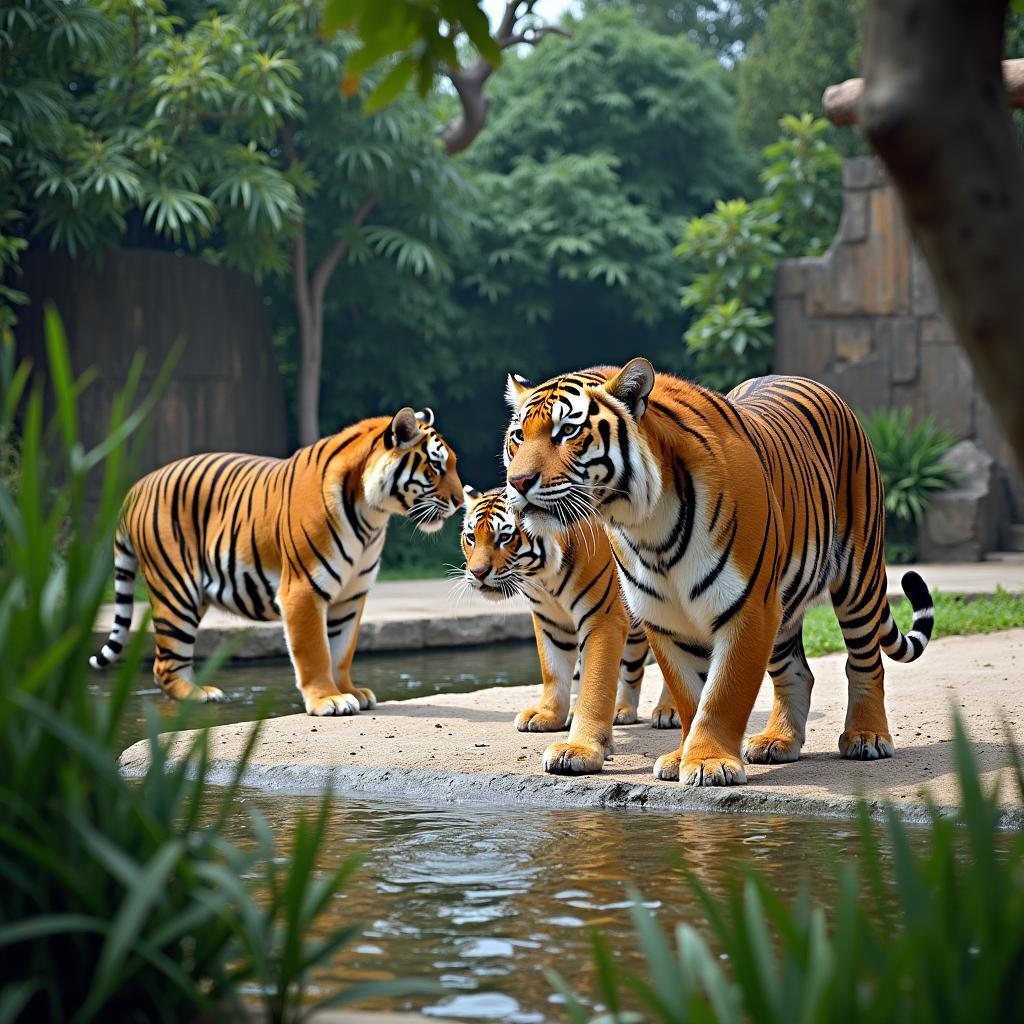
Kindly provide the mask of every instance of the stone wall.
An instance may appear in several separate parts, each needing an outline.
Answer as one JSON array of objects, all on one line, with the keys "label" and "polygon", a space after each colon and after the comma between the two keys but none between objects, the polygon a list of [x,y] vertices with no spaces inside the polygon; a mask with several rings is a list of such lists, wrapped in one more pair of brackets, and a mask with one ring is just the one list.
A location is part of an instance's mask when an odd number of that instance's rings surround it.
[{"label": "stone wall", "polygon": [[[894,192],[876,159],[861,157],[848,160],[844,167],[845,202],[841,225],[830,249],[822,257],[785,260],[778,267],[775,301],[776,323],[775,372],[807,375],[830,385],[859,412],[870,413],[880,408],[909,406],[917,417],[931,413],[959,439],[968,439],[994,459],[996,468],[994,501],[999,519],[1007,526],[1011,519],[1024,520],[1024,481],[1008,444],[941,309],[929,269],[911,239]],[[961,550],[963,558],[978,550],[978,542]],[[981,548],[995,546],[999,540],[981,540]]]},{"label": "stone wall", "polygon": [[179,339],[184,342],[184,353],[154,412],[140,470],[146,471],[188,454],[213,450],[240,451],[273,455],[286,455],[287,429],[283,389],[271,345],[269,324],[260,292],[247,277],[193,257],[148,250],[114,250],[99,265],[73,260],[64,254],[30,253],[19,284],[31,297],[16,330],[19,355],[30,357],[35,367],[46,368],[42,321],[43,303],[52,300],[63,321],[76,374],[93,367],[97,375],[80,400],[83,441],[94,445],[104,436],[113,397],[123,383],[135,352],[146,352],[144,384],[151,380]]}]

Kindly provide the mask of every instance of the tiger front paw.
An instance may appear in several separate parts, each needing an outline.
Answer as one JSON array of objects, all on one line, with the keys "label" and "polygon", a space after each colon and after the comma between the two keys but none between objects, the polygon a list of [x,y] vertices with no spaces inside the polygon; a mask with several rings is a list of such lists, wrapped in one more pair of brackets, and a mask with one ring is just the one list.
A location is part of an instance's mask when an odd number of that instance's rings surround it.
[{"label": "tiger front paw", "polygon": [[679,777],[679,768],[681,757],[681,751],[677,749],[658,758],[654,766],[653,773],[656,778],[662,781],[678,781]]},{"label": "tiger front paw", "polygon": [[638,717],[636,708],[626,704],[618,704],[615,709],[613,723],[616,725],[629,725],[637,723]]},{"label": "tiger front paw", "polygon": [[364,710],[376,707],[377,703],[375,695],[373,691],[367,688],[353,687],[342,692],[357,699],[359,710]]},{"label": "tiger front paw", "polygon": [[745,771],[741,760],[730,755],[723,754],[699,758],[688,758],[681,761],[679,768],[679,781],[684,785],[704,787],[737,785],[746,783]]},{"label": "tiger front paw", "polygon": [[573,743],[556,743],[549,746],[545,752],[543,764],[545,772],[552,774],[573,775],[596,773],[601,770],[605,757],[604,749],[596,745]]},{"label": "tiger front paw", "polygon": [[681,722],[676,708],[671,704],[659,704],[653,709],[651,721],[651,727],[657,729],[681,728]]},{"label": "tiger front paw", "polygon": [[322,697],[306,699],[306,711],[308,715],[321,717],[332,716],[346,716],[356,714],[360,709],[359,701],[355,695],[338,693]]},{"label": "tiger front paw", "polygon": [[521,732],[542,732],[559,731],[566,728],[566,717],[542,708],[528,708],[518,714],[515,720],[515,728]]},{"label": "tiger front paw", "polygon": [[848,730],[841,734],[839,741],[839,750],[842,758],[861,760],[872,760],[889,758],[894,755],[895,749],[891,734],[884,732],[878,732],[871,730]]},{"label": "tiger front paw", "polygon": [[801,743],[797,737],[767,732],[763,732],[759,734],[748,736],[743,745],[743,755],[746,762],[755,764],[790,763],[799,760],[801,749]]}]

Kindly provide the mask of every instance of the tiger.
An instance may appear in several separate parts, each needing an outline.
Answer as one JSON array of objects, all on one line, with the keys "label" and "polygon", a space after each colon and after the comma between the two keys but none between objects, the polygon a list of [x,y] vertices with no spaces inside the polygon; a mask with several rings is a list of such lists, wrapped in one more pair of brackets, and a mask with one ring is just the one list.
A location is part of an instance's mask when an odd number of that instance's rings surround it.
[{"label": "tiger", "polygon": [[[744,381],[726,395],[667,374],[656,374],[650,361],[638,356],[620,369],[601,367],[557,376],[538,386],[519,375],[509,375],[506,390],[513,412],[505,438],[506,498],[532,536],[551,537],[583,518],[597,517],[607,531],[628,611],[643,624],[681,720],[680,747],[655,761],[655,777],[697,786],[742,784],[747,764],[797,761],[803,746],[813,680],[801,637],[806,607],[828,594],[839,621],[847,650],[848,706],[838,744],[841,757],[868,760],[894,756],[894,745],[885,713],[882,652],[897,662],[913,662],[926,648],[935,622],[931,596],[921,575],[907,571],[901,583],[914,611],[912,628],[905,636],[893,619],[887,596],[884,550],[884,497],[881,475],[870,442],[852,410],[828,387],[803,377],[773,375]],[[744,739],[747,723],[766,670],[773,680],[774,703],[765,729]]]},{"label": "tiger", "polygon": [[[502,601],[520,593],[529,600],[544,686],[539,704],[521,711],[514,722],[520,732],[556,732],[570,725],[569,742],[549,745],[543,759],[544,771],[560,775],[600,771],[612,741],[611,724],[636,723],[638,696],[648,652],[646,633],[631,622],[623,604],[607,538],[600,527],[581,520],[562,533],[544,537],[528,537],[511,511],[502,487],[482,493],[466,484],[461,544],[465,560],[463,583],[488,600]],[[575,707],[569,708],[574,689],[579,691]]]},{"label": "tiger", "polygon": [[220,688],[196,683],[193,668],[195,637],[205,611],[212,605],[256,621],[283,620],[286,643],[307,714],[317,716],[349,715],[376,705],[374,692],[354,685],[350,673],[364,604],[378,572],[390,515],[407,516],[421,532],[434,533],[463,505],[456,455],[434,427],[434,413],[404,407],[393,416],[365,419],[281,459],[234,453],[206,453],[178,460],[146,475],[131,488],[124,502],[114,540],[115,620],[108,641],[89,663],[100,670],[119,658],[131,626],[135,575],[140,566],[150,595],[156,645],[153,675],[162,692],[177,700],[218,701],[225,698]]}]

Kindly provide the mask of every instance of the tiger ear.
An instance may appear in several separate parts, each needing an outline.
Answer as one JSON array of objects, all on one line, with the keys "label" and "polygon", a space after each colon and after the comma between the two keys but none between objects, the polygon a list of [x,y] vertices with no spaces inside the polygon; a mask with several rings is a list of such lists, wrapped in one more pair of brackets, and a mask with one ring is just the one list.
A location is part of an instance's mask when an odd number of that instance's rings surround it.
[{"label": "tiger ear", "polygon": [[463,493],[466,500],[467,509],[482,497],[482,493],[471,485],[463,483]]},{"label": "tiger ear", "polygon": [[521,408],[529,394],[533,391],[535,385],[524,377],[513,373],[508,373],[505,391],[505,398],[512,411],[516,412]]},{"label": "tiger ear", "polygon": [[429,407],[425,407],[424,410],[415,412],[415,416],[418,422],[427,427],[430,427],[434,425],[435,419],[433,410]]},{"label": "tiger ear", "polygon": [[389,447],[396,447],[402,449],[412,447],[421,437],[420,427],[415,413],[409,406],[397,411],[392,421],[390,429],[390,437],[391,443]]},{"label": "tiger ear", "polygon": [[603,386],[608,394],[624,404],[630,411],[635,420],[640,420],[647,408],[647,399],[655,384],[655,371],[650,361],[643,357],[636,357],[628,362],[621,370]]}]

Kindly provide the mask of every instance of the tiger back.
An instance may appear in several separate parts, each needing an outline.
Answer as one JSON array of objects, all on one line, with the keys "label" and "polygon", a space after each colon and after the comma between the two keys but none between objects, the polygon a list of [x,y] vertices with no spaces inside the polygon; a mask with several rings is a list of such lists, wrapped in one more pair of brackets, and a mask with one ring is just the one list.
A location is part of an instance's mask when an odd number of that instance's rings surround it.
[{"label": "tiger back", "polygon": [[153,675],[164,693],[176,699],[222,700],[219,688],[196,685],[193,667],[194,642],[204,613],[212,605],[256,621],[283,619],[288,648],[306,710],[313,715],[351,714],[376,703],[372,691],[354,686],[350,670],[366,597],[376,578],[391,514],[407,516],[424,532],[435,532],[463,503],[455,455],[433,426],[433,414],[404,408],[394,416],[366,419],[281,459],[229,453],[202,454],[171,463],[138,480],[126,497],[114,544],[116,610],[114,630],[91,664],[100,669],[119,657],[131,625],[135,574],[141,568],[150,594],[156,645]]},{"label": "tiger back", "polygon": [[[501,601],[520,593],[529,601],[544,684],[539,704],[519,713],[515,725],[521,731],[559,731],[571,720],[570,743],[554,745],[545,756],[546,771],[598,771],[604,755],[597,756],[596,747],[610,744],[610,724],[634,724],[648,648],[645,632],[629,620],[620,592],[607,536],[597,523],[584,522],[552,537],[529,537],[509,507],[502,488],[481,493],[468,486],[461,544],[466,561],[463,583],[487,599]],[[674,710],[664,689],[652,722],[655,727],[671,727]],[[614,672],[609,671],[606,647],[620,649]],[[569,703],[578,690],[580,697],[572,709]],[[583,752],[563,747],[591,748]]]}]

